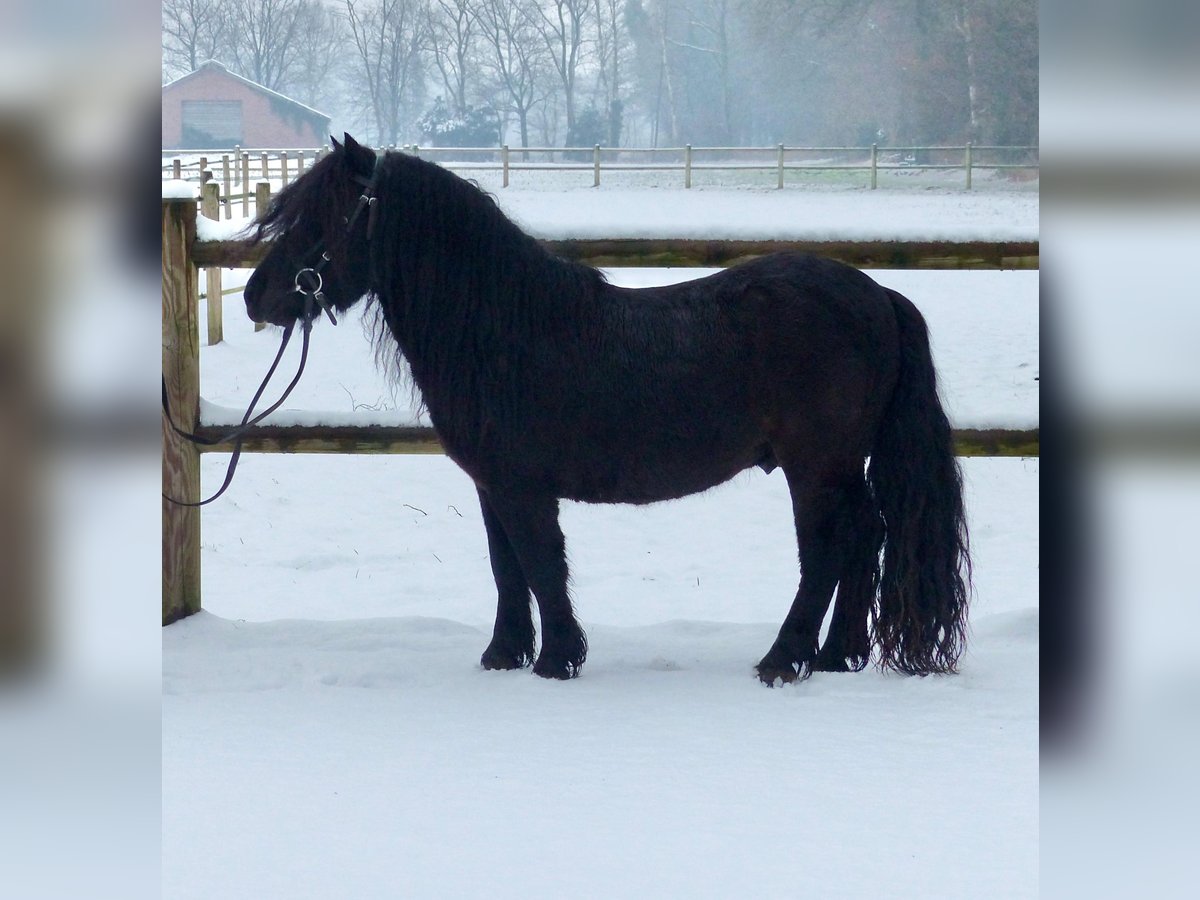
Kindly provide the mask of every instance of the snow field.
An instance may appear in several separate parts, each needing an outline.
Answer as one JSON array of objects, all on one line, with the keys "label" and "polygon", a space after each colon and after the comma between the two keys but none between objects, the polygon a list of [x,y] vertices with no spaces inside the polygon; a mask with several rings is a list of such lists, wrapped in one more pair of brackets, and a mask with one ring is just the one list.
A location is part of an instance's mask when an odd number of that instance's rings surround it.
[{"label": "snow field", "polygon": [[[732,896],[812,890],[852,896],[941,892],[962,896],[1033,896],[1037,882],[1037,460],[965,460],[977,567],[972,633],[961,676],[909,680],[876,672],[816,676],[801,684],[771,691],[756,683],[751,666],[769,645],[796,586],[794,545],[784,479],[755,471],[701,496],[645,508],[563,505],[576,605],[591,640],[590,660],[577,681],[551,684],[522,672],[484,673],[476,662],[489,637],[494,596],[481,521],[470,481],[442,456],[246,457],[230,501],[205,511],[204,613],[163,631],[163,870],[166,896],[525,896],[538,890],[582,896]],[[205,489],[216,484],[224,459],[205,456]]]}]

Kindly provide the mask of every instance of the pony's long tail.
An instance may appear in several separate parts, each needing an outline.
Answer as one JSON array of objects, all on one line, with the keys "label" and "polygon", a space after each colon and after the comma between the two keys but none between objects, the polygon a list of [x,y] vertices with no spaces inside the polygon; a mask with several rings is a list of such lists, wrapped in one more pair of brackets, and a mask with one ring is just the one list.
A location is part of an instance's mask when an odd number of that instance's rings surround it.
[{"label": "pony's long tail", "polygon": [[868,466],[868,477],[886,527],[878,601],[872,625],[873,639],[880,652],[879,666],[910,674],[953,673],[965,642],[971,566],[962,494],[962,475],[954,453],[952,430],[938,397],[926,323],[910,300],[889,289],[899,327],[900,363],[898,380],[882,422]]}]

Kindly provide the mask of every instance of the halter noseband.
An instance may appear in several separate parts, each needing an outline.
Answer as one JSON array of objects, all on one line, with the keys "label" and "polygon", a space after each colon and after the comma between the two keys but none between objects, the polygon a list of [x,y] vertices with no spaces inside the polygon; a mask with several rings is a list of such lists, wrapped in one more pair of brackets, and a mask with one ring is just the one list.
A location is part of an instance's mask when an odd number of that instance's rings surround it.
[{"label": "halter noseband", "polygon": [[[304,311],[301,316],[306,329],[311,327],[311,322],[323,311],[334,326],[338,323],[323,293],[323,281],[321,272],[332,259],[328,250],[323,249],[324,241],[323,237],[305,253],[305,259],[320,250],[320,258],[315,266],[301,268],[294,277],[294,292],[303,294],[306,298]],[[374,195],[383,154],[376,154],[374,165],[370,177],[352,176],[364,189],[353,212],[345,219],[346,225],[343,242],[347,241],[357,220],[365,209],[369,209],[366,235],[368,242],[372,237],[376,219],[377,199]]]}]

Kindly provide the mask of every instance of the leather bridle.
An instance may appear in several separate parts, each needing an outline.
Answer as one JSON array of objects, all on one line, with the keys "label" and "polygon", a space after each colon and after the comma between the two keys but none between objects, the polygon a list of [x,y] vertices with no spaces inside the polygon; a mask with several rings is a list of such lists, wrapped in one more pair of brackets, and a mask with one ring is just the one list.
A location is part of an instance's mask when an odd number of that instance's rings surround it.
[{"label": "leather bridle", "polygon": [[[200,507],[215,501],[225,492],[231,483],[242,451],[243,442],[248,431],[279,408],[297,385],[306,367],[313,321],[323,312],[336,327],[338,321],[323,293],[323,279],[321,273],[331,260],[331,255],[321,239],[302,258],[309,259],[319,252],[320,256],[315,265],[299,268],[294,278],[294,291],[305,296],[304,306],[298,318],[285,326],[279,349],[265,377],[255,393],[241,422],[231,430],[216,437],[207,437],[182,429],[174,422],[170,409],[165,375],[162,380],[162,407],[167,422],[174,433],[194,444],[210,446],[233,441],[234,446],[224,481],[216,493],[202,501],[180,501],[163,492],[163,498],[173,504],[186,507]],[[278,367],[294,331],[297,320],[302,324],[302,350],[296,373],[279,398],[268,408],[257,414],[254,410]],[[366,235],[368,241],[372,239],[376,217],[377,199],[374,195],[383,154],[378,154],[370,177],[353,176],[363,189],[354,210],[347,218],[342,240],[343,246],[349,242],[354,227],[364,210],[369,210]]]},{"label": "leather bridle", "polygon": [[[319,315],[318,310],[325,313],[334,326],[338,323],[322,292],[323,284],[321,272],[332,259],[322,240],[317,241],[304,255],[307,260],[319,252],[320,256],[316,264],[298,269],[294,278],[294,291],[303,294],[308,298],[301,319],[306,321]],[[373,236],[376,219],[377,199],[374,195],[382,155],[377,155],[372,174],[368,177],[354,175],[354,180],[362,186],[363,190],[352,213],[346,218],[343,245],[349,241],[354,226],[364,210],[369,210],[366,235],[368,243]]]}]

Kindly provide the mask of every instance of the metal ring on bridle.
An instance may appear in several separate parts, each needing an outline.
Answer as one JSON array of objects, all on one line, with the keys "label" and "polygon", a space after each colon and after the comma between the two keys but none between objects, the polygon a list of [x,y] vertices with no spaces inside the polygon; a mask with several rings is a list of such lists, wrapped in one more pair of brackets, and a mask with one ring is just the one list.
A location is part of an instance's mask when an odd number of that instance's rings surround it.
[{"label": "metal ring on bridle", "polygon": [[[294,281],[294,286],[296,291],[302,293],[315,295],[321,293],[323,286],[323,280],[320,272],[311,267],[306,267],[297,272]],[[305,273],[309,273],[315,281],[315,285],[310,288],[300,286],[301,278]]]}]

